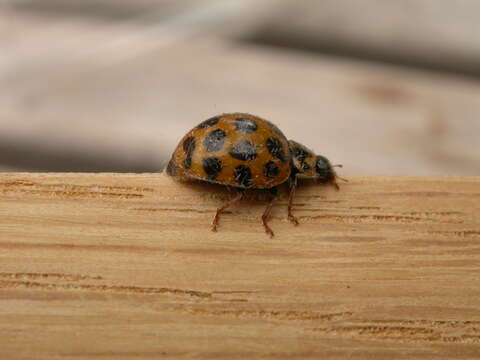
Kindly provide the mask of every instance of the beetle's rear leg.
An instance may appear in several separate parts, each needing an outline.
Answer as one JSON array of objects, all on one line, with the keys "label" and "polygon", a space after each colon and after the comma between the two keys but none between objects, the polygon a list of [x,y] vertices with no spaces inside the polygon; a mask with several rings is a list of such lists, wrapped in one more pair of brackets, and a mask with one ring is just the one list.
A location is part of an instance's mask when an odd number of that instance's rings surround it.
[{"label": "beetle's rear leg", "polygon": [[274,237],[274,234],[270,227],[269,227],[267,222],[268,222],[273,204],[277,197],[278,192],[276,187],[269,189],[269,190],[271,197],[269,202],[262,216],[262,221],[265,231],[270,237]]},{"label": "beetle's rear leg", "polygon": [[235,197],[224,203],[222,207],[218,208],[212,222],[212,226],[211,230],[215,232],[217,231],[217,226],[218,228],[220,214],[224,212],[224,210],[228,208],[228,207],[242,199],[243,195],[244,197],[244,193],[243,191],[239,191]]},{"label": "beetle's rear leg", "polygon": [[296,175],[293,175],[293,176],[289,178],[288,183],[290,189],[288,207],[288,220],[294,224],[295,226],[299,225],[299,223],[298,219],[294,216],[292,211],[293,201],[297,184],[297,179]]}]

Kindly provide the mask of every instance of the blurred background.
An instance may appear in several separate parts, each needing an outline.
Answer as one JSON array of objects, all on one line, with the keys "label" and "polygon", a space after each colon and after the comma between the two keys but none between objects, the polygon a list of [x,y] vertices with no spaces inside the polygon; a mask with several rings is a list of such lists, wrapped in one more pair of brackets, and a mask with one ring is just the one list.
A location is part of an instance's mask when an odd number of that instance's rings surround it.
[{"label": "blurred background", "polygon": [[77,171],[156,172],[163,167],[180,138],[197,123],[219,113],[240,111],[259,115],[277,124],[287,136],[344,165],[343,174],[422,175],[480,175],[480,2],[476,0],[405,0],[393,1],[371,0],[290,0],[0,0],[0,171]]}]

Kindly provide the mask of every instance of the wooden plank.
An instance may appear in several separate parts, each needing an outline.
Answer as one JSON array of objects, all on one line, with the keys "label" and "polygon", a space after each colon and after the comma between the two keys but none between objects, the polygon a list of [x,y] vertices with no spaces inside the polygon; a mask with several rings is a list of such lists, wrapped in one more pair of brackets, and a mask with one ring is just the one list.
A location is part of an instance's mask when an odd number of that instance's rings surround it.
[{"label": "wooden plank", "polygon": [[480,353],[480,177],[350,177],[339,193],[328,187],[305,184],[299,189],[294,208],[302,224],[296,228],[286,221],[286,200],[283,196],[274,207],[271,225],[277,235],[272,239],[266,236],[258,219],[263,209],[260,195],[254,195],[224,216],[218,233],[211,233],[209,226],[215,208],[232,194],[204,184],[180,184],[161,174],[44,174],[13,173],[0,175],[0,345],[3,359],[73,359],[89,357],[106,359],[181,358],[262,358],[383,359],[387,357],[410,359],[475,359]]}]

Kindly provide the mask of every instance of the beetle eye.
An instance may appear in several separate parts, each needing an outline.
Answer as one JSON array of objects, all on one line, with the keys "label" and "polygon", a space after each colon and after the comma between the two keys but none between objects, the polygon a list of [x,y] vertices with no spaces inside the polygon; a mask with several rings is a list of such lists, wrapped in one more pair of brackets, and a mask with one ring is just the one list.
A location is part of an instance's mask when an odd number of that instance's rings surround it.
[{"label": "beetle eye", "polygon": [[316,161],[316,172],[319,176],[320,177],[326,180],[329,180],[332,175],[332,168],[328,160],[328,159],[323,156],[317,156]]}]

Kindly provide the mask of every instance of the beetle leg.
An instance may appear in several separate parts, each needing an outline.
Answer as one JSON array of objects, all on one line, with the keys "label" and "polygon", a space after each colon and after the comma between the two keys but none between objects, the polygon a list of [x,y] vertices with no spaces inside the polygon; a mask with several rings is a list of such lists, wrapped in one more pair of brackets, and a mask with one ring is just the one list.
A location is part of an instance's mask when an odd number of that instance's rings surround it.
[{"label": "beetle leg", "polygon": [[294,216],[292,212],[293,200],[294,197],[297,184],[297,179],[296,174],[289,179],[289,185],[290,189],[288,207],[288,220],[294,224],[295,226],[299,225],[299,223],[298,219]]},{"label": "beetle leg", "polygon": [[243,191],[239,191],[237,195],[236,196],[225,203],[219,208],[217,210],[212,222],[212,226],[211,230],[215,232],[217,231],[217,229],[219,221],[220,214],[224,212],[225,208],[226,209],[233,204],[239,201],[243,197],[244,193]]},{"label": "beetle leg", "polygon": [[270,227],[269,227],[267,223],[270,215],[273,204],[277,197],[277,187],[276,189],[275,187],[270,189],[271,198],[262,216],[262,221],[265,231],[270,237],[274,237],[274,234]]}]

